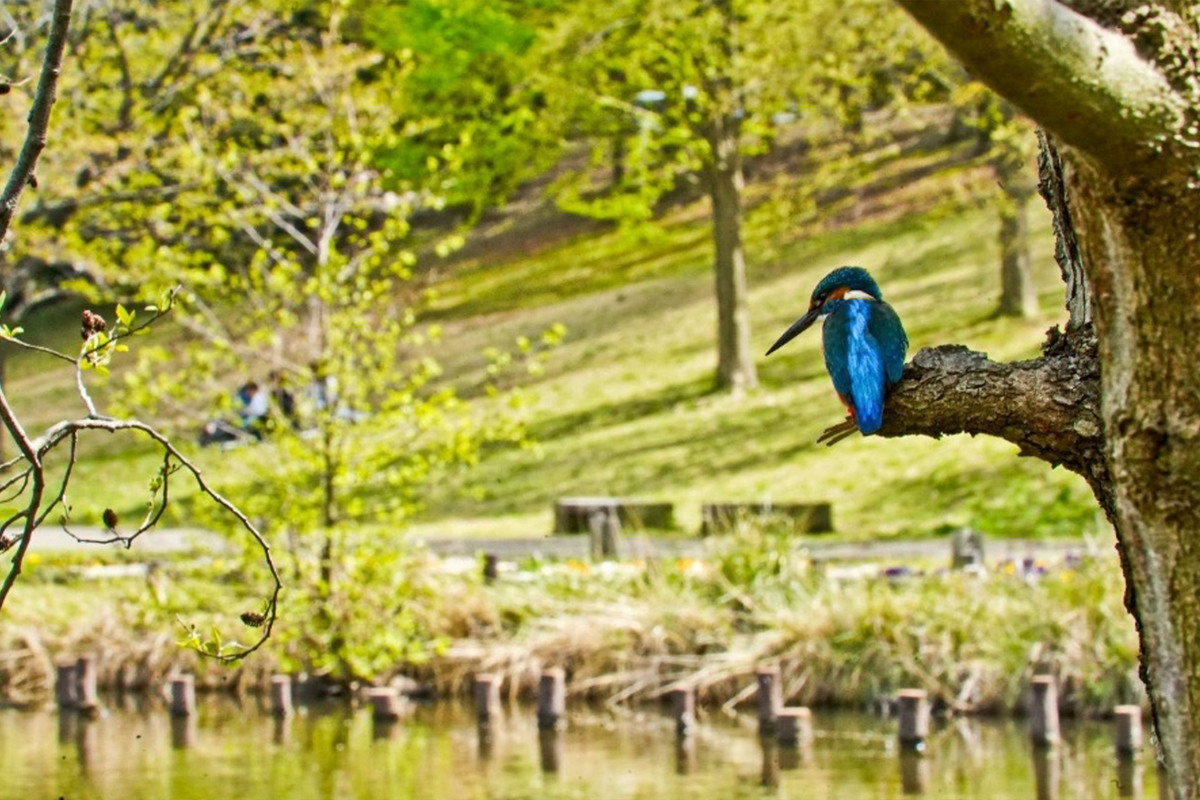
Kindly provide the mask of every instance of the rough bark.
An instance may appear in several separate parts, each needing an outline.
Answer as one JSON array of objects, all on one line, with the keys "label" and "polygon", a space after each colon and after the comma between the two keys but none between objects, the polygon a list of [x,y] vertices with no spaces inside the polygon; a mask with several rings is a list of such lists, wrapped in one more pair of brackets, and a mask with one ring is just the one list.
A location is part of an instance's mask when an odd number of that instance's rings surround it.
[{"label": "rough bark", "polygon": [[1065,287],[1065,305],[1069,315],[1068,331],[1092,323],[1092,316],[1090,294],[1076,236],[1070,203],[1066,193],[1066,183],[1061,155],[1046,132],[1040,129],[1037,134],[1039,143],[1038,166],[1038,190],[1052,215],[1052,225],[1055,237],[1055,256]]},{"label": "rough bark", "polygon": [[757,376],[750,341],[750,326],[744,256],[741,232],[743,214],[741,200],[744,180],[737,131],[737,122],[729,115],[715,122],[711,143],[713,157],[711,176],[712,219],[714,235],[714,265],[718,314],[718,355],[717,382],[719,387],[738,392],[757,386]]},{"label": "rough bark", "polygon": [[1143,672],[1153,701],[1157,731],[1163,744],[1175,797],[1200,797],[1200,627],[1200,463],[1200,371],[1195,368],[1194,316],[1200,305],[1200,284],[1196,272],[1200,251],[1195,228],[1200,217],[1200,195],[1185,181],[1115,181],[1080,159],[1068,174],[1072,195],[1077,201],[1081,252],[1090,279],[1104,375],[1102,394],[1117,532],[1130,590],[1130,608],[1140,624]]},{"label": "rough bark", "polygon": [[[965,430],[962,412],[936,411],[951,402],[1005,406],[1019,432],[1000,433],[1030,453],[1077,470],[1087,478],[1115,528],[1127,583],[1126,600],[1140,631],[1143,678],[1147,684],[1171,792],[1178,799],[1200,797],[1200,555],[1200,371],[1195,366],[1193,332],[1199,300],[1200,165],[1200,14],[1194,5],[1164,0],[1134,4],[1108,0],[959,0],[953,3],[897,0],[973,71],[1054,134],[1063,156],[1043,155],[1040,174],[1062,239],[1058,254],[1067,284],[1072,323],[1064,340],[1081,360],[1068,367],[1098,374],[1100,435],[1082,442],[1084,458],[1067,450],[1075,422],[1025,396],[1024,390],[1049,395],[1072,382],[1054,371],[1055,345],[1038,361],[1051,379],[1043,386],[1031,381],[1017,396],[1004,394],[1005,380],[1018,380],[981,359],[951,381],[951,363],[932,363],[934,378],[923,373],[923,354],[889,401],[887,434]],[[1089,313],[1095,330],[1099,367],[1091,367],[1076,340],[1088,330]],[[966,420],[981,433],[997,426],[985,416]],[[1054,435],[1047,441],[1038,425],[1050,420]],[[957,387],[980,382],[987,387],[969,392]]]},{"label": "rough bark", "polygon": [[888,395],[884,424],[878,435],[889,437],[917,434],[935,437],[959,433],[994,435],[1017,444],[1022,455],[1036,457],[1085,476],[1102,497],[1108,481],[1101,416],[1099,367],[1095,338],[1090,328],[1082,328],[1066,335],[1052,328],[1039,359],[1012,363],[997,363],[983,354],[958,345],[922,349],[906,367],[905,376]]}]

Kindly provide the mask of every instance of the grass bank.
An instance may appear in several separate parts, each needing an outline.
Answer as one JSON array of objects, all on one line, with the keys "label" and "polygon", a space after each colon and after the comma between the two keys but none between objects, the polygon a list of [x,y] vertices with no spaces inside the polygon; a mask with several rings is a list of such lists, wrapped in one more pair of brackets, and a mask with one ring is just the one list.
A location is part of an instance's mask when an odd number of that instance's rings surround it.
[{"label": "grass bank", "polygon": [[[445,693],[463,692],[477,671],[500,673],[514,696],[532,694],[541,668],[563,666],[569,674],[571,695],[622,704],[653,700],[675,684],[690,683],[708,708],[745,701],[756,667],[779,665],[789,703],[862,708],[906,687],[925,687],[938,704],[961,713],[1019,713],[1027,680],[1036,671],[1058,674],[1063,708],[1067,713],[1107,713],[1116,703],[1140,701],[1136,633],[1121,601],[1119,568],[1110,549],[1082,556],[1027,573],[1014,565],[999,565],[987,576],[945,571],[933,564],[911,564],[889,576],[878,570],[817,569],[790,538],[748,528],[726,539],[713,540],[705,558],[641,562],[522,562],[485,584],[474,561],[424,559],[413,574],[418,590],[406,602],[418,617],[417,631],[428,659],[395,667]],[[197,670],[202,684],[238,688],[262,686],[270,673],[296,661],[283,638],[236,670],[200,660],[177,646],[176,616],[202,627],[253,601],[241,595],[245,577],[227,564],[163,566],[152,580],[63,581],[65,566],[37,562],[23,591],[15,594],[0,640],[0,693],[21,703],[48,695],[56,656],[96,652],[103,683],[134,688],[156,687],[172,669]]]}]

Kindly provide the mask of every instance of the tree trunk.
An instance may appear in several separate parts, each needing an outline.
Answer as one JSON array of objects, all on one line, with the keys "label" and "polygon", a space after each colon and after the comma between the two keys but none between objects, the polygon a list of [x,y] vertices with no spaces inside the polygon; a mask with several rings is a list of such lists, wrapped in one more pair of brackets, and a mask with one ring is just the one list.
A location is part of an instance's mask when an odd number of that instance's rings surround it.
[{"label": "tree trunk", "polygon": [[1115,523],[1128,584],[1127,604],[1139,623],[1143,672],[1153,703],[1156,728],[1166,756],[1171,783],[1177,798],[1200,798],[1200,578],[1200,370],[1195,366],[1195,328],[1200,299],[1200,244],[1196,232],[1200,214],[1200,197],[1184,175],[1152,182],[1133,175],[1115,179],[1077,158],[1068,172],[1069,188],[1076,205],[1081,254],[1089,272],[1102,365],[1102,409],[1110,466]]},{"label": "tree trunk", "polygon": [[715,257],[714,264],[718,314],[718,353],[717,386],[738,393],[757,386],[756,369],[750,345],[750,329],[743,246],[741,239],[743,175],[738,136],[738,124],[732,115],[723,115],[714,122],[710,139],[712,158],[710,186]]},{"label": "tree trunk", "polygon": [[714,0],[721,18],[720,34],[716,40],[721,59],[713,66],[706,88],[714,106],[704,131],[709,145],[710,189],[713,227],[715,288],[718,306],[718,347],[717,386],[736,395],[757,386],[757,373],[750,345],[750,328],[742,238],[744,174],[740,146],[740,116],[742,112],[740,89],[734,78],[737,55],[738,16],[731,0]]},{"label": "tree trunk", "polygon": [[[1009,99],[1061,141],[1066,205],[1055,210],[1061,256],[1076,251],[1088,284],[1098,351],[1101,431],[1089,437],[1089,420],[1019,418],[993,431],[1014,440],[1033,435],[1044,444],[1072,431],[1102,448],[1102,464],[1053,445],[1036,455],[1082,472],[1114,525],[1127,584],[1126,601],[1140,632],[1142,674],[1148,688],[1171,793],[1178,800],[1200,797],[1200,491],[1200,369],[1196,369],[1193,337],[1200,300],[1200,193],[1194,184],[1200,165],[1200,12],[1194,4],[1164,0],[957,0],[953,3],[897,0],[903,7],[946,45],[970,71]],[[926,394],[927,404],[919,407],[906,389],[894,393],[911,418],[886,420],[896,435],[917,422],[919,431],[934,432],[957,425],[963,409],[947,408],[947,400],[969,385],[960,402],[979,405],[994,366],[985,360],[941,397]],[[1077,268],[1064,269],[1073,324],[1065,339],[1078,340],[1090,327],[1076,313],[1087,309],[1087,293]],[[912,396],[933,380],[916,369]],[[1059,223],[1074,218],[1075,243]],[[1035,391],[1057,398],[1053,380]]]},{"label": "tree trunk", "polygon": [[993,166],[1002,195],[998,203],[999,231],[999,242],[1001,258],[1001,294],[996,314],[1010,317],[1031,318],[1037,315],[1038,307],[1036,290],[1032,281],[1026,205],[1033,192],[1031,186],[1027,186],[1020,164],[1011,164],[1001,157]]},{"label": "tree trunk", "polygon": [[612,136],[611,145],[611,158],[610,185],[614,187],[619,186],[625,178],[627,145],[625,133],[617,133]]},{"label": "tree trunk", "polygon": [[999,240],[1001,255],[1001,293],[997,313],[1002,316],[1029,318],[1036,316],[1038,309],[1036,291],[1032,281],[1028,240],[1027,218],[1024,204],[1010,196],[1000,202],[999,215]]}]

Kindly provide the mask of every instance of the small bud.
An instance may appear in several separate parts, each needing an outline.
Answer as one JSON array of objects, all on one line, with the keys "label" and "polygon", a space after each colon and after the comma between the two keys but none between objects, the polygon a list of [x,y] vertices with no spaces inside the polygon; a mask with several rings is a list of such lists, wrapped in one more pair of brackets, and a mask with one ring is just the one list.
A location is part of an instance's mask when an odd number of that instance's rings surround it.
[{"label": "small bud", "polygon": [[31,173],[27,179],[27,183],[31,188],[36,189],[38,188],[38,182],[37,178],[35,174]]},{"label": "small bud", "polygon": [[115,529],[119,521],[116,512],[110,508],[106,508],[103,512],[102,518],[106,527],[110,529]]},{"label": "small bud", "polygon": [[0,95],[8,95],[11,91],[11,84],[7,82],[0,82]]},{"label": "small bud", "polygon": [[265,622],[265,615],[258,612],[249,611],[241,614],[240,617],[242,622],[249,627],[259,627]]},{"label": "small bud", "polygon": [[103,318],[89,310],[85,309],[82,313],[82,326],[81,331],[82,337],[85,341],[96,333],[106,329],[106,323]]}]

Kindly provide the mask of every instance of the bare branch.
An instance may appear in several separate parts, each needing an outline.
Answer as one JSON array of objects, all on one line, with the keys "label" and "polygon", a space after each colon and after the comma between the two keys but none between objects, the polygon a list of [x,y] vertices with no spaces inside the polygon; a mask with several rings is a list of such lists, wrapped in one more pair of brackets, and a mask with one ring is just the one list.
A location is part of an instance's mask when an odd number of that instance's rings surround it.
[{"label": "bare branch", "polygon": [[33,175],[39,157],[46,144],[51,110],[57,96],[57,86],[70,20],[72,0],[55,0],[51,24],[41,71],[28,121],[27,133],[8,182],[0,196],[0,242],[4,239],[9,229],[21,194]]},{"label": "bare branch", "polygon": [[[41,506],[44,487],[44,471],[41,466],[46,455],[64,440],[70,440],[73,457],[77,437],[82,431],[127,432],[140,433],[153,441],[162,449],[164,456],[164,489],[163,506],[166,501],[166,473],[174,471],[173,461],[192,475],[200,491],[228,513],[234,516],[253,539],[260,550],[274,585],[267,600],[260,639],[252,645],[227,653],[207,654],[224,661],[240,660],[261,647],[269,637],[275,620],[278,597],[282,584],[269,544],[245,514],[205,481],[200,469],[177,449],[169,439],[151,426],[140,421],[89,417],[84,419],[68,420],[55,424],[33,442],[23,436],[17,440],[28,462],[37,466],[31,470],[31,493],[24,510],[17,516],[24,516],[26,522],[12,566],[0,587],[0,609],[20,573],[22,564],[34,530],[46,517],[50,509],[59,504],[66,492],[69,469],[57,496],[46,509]],[[140,525],[137,532],[128,537],[115,537],[105,543],[130,541],[153,527],[161,514],[161,508]],[[0,415],[7,410],[7,399],[0,389]]]}]

